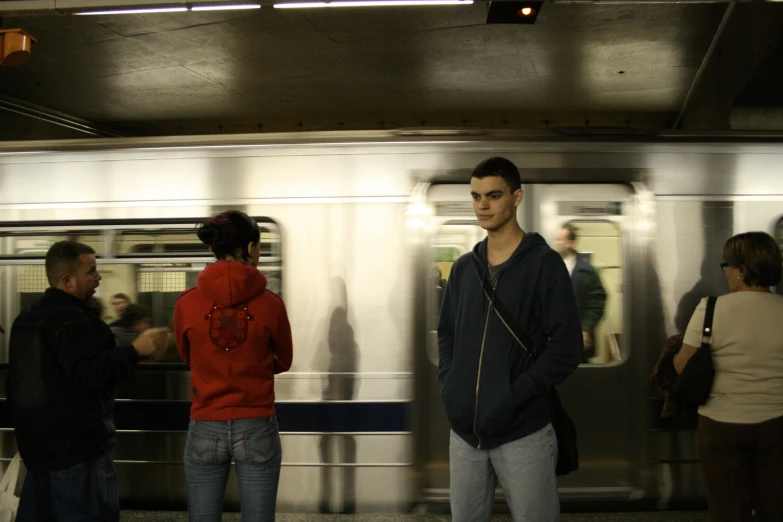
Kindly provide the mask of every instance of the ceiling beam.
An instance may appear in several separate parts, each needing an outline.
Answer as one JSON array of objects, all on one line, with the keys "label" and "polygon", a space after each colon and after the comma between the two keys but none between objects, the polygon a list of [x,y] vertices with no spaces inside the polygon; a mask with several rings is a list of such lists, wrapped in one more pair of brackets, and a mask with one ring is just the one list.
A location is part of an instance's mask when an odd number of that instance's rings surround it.
[{"label": "ceiling beam", "polygon": [[730,111],[738,97],[753,80],[759,66],[775,53],[782,41],[783,27],[783,9],[772,3],[744,3],[735,5],[731,11],[726,11],[731,15],[727,21],[725,14],[713,41],[683,103],[674,128],[693,130],[699,129],[730,130]]},{"label": "ceiling beam", "polygon": [[678,115],[672,128],[676,129],[679,125],[693,95],[702,77],[722,35],[734,9],[735,3],[729,3],[725,11],[708,48],[703,58],[699,68],[691,84],[681,107]]},{"label": "ceiling beam", "polygon": [[10,97],[4,95],[0,95],[0,112],[6,112],[69,129],[93,137],[122,137],[123,135],[108,128],[101,126],[80,118],[26,102]]}]

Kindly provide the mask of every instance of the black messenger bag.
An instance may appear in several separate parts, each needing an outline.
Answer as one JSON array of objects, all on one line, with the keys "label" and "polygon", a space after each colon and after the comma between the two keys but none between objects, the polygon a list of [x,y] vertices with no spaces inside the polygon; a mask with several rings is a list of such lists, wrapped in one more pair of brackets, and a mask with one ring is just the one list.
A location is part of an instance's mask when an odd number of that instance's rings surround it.
[{"label": "black messenger bag", "polygon": [[689,405],[694,406],[704,405],[709,399],[715,372],[712,359],[711,347],[713,330],[712,326],[715,304],[718,297],[710,296],[707,301],[700,346],[686,364],[682,372],[675,382],[672,391],[675,397]]},{"label": "black messenger bag", "polygon": [[[577,470],[579,465],[576,428],[572,420],[563,407],[556,389],[553,387],[548,397],[551,422],[555,432],[558,445],[558,452],[556,468],[556,475],[564,475]],[[491,283],[486,275],[481,261],[477,254],[472,252],[473,261],[477,274],[482,282],[484,291],[494,309],[503,323],[521,347],[528,355],[531,361],[537,360],[538,356],[532,344],[525,333],[499,300],[495,296]]]}]

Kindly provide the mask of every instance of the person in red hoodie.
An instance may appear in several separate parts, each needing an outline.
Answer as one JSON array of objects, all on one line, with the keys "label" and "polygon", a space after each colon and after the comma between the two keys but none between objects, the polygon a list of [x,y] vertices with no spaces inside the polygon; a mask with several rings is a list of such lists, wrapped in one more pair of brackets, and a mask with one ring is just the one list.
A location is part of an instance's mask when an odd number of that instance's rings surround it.
[{"label": "person in red hoodie", "polygon": [[198,230],[198,238],[210,247],[217,259],[199,275],[196,287],[183,293],[176,302],[174,319],[177,346],[182,359],[190,367],[192,380],[190,421],[184,459],[190,522],[221,521],[225,488],[232,459],[236,466],[243,522],[274,521],[282,453],[274,404],[274,375],[288,370],[292,363],[293,350],[290,326],[284,304],[280,297],[266,288],[266,278],[257,268],[260,252],[260,231],[254,220],[241,211],[227,211],[204,222]]}]

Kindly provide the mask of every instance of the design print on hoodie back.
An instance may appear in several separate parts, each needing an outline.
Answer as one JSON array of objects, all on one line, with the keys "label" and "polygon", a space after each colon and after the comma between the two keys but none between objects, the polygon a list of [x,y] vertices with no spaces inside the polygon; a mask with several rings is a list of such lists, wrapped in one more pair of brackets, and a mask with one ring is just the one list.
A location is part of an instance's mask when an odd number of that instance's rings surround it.
[{"label": "design print on hoodie back", "polygon": [[216,303],[207,317],[210,321],[210,338],[214,344],[227,350],[237,347],[247,339],[248,327],[248,321],[252,320],[253,316],[249,313],[247,303],[240,309],[233,307],[219,307]]},{"label": "design print on hoodie back", "polygon": [[221,260],[209,265],[199,276],[196,287],[183,293],[175,306],[175,334],[180,355],[191,371],[191,420],[230,420],[271,416],[275,414],[274,401],[274,375],[288,370],[292,363],[293,352],[290,326],[285,307],[280,297],[266,288],[266,278],[255,266],[236,261]]}]

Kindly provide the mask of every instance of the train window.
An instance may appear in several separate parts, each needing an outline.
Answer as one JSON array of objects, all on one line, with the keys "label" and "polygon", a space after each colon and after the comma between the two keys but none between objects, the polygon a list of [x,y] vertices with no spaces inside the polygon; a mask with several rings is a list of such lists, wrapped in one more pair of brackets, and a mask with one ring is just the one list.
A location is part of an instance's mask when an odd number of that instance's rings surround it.
[{"label": "train window", "polygon": [[[120,225],[109,223],[100,230],[95,228],[57,233],[33,230],[23,224],[0,231],[0,289],[11,290],[0,299],[0,324],[10,326],[20,310],[36,302],[48,287],[43,260],[48,249],[54,242],[66,239],[78,240],[92,246],[100,258],[98,264],[102,280],[94,303],[101,309],[101,317],[110,324],[120,317],[112,298],[117,294],[125,294],[130,302],[138,304],[147,309],[153,326],[173,326],[173,309],[179,295],[196,284],[199,273],[214,260],[212,253],[195,235],[195,222],[157,225],[148,223],[138,226],[126,222]],[[269,290],[282,294],[281,238],[278,227],[267,218],[257,218],[261,232],[261,254],[259,268],[267,278]],[[148,362],[179,362],[173,337],[168,350]],[[0,362],[7,362],[7,334],[0,349]]]},{"label": "train window", "polygon": [[16,268],[17,274],[17,290],[19,297],[22,310],[34,303],[44,295],[43,294],[49,286],[44,265],[24,265]]},{"label": "train window", "polygon": [[[776,226],[775,233],[775,237],[780,248],[783,252],[783,217],[778,222]],[[783,281],[776,286],[776,293],[783,295]]]},{"label": "train window", "polygon": [[434,320],[433,330],[435,328],[440,311],[444,291],[453,265],[460,256],[472,249],[477,242],[482,240],[487,233],[477,225],[471,222],[460,222],[456,221],[447,223],[438,228],[435,238],[434,256],[430,269],[430,306]]},{"label": "train window", "polygon": [[[197,238],[195,226],[180,228],[157,228],[116,230],[114,246],[117,257],[147,257],[200,256],[204,255],[211,256],[210,248]],[[261,262],[267,262],[271,258],[280,259],[280,234],[275,224],[264,221],[258,224],[261,231],[260,247],[261,253]]]},{"label": "train window", "polygon": [[120,230],[116,231],[114,246],[117,257],[167,257],[184,255],[207,256],[211,255],[210,248],[198,239],[195,228],[192,226],[184,229],[146,229]]},{"label": "train window", "polygon": [[[122,306],[123,300],[113,298],[118,294],[126,295],[129,302],[139,305],[149,314],[149,325],[173,328],[173,312],[176,301],[180,294],[195,285],[199,273],[207,264],[207,259],[201,262],[141,263],[132,264],[116,263],[98,265],[102,276],[100,301],[103,305],[103,318],[110,325],[120,317],[121,310],[114,305]],[[170,338],[169,345],[165,351],[144,362],[180,362],[174,339]]]},{"label": "train window", "polygon": [[[621,344],[623,309],[623,261],[620,226],[609,220],[568,220],[573,230],[575,242],[564,244],[561,239],[562,230],[558,230],[555,237],[547,238],[551,246],[565,253],[566,264],[572,271],[576,296],[580,309],[586,347],[584,362],[592,364],[607,364],[622,360]],[[432,332],[436,328],[444,291],[454,262],[463,254],[468,252],[485,237],[486,232],[473,222],[448,222],[437,229],[434,250],[430,268],[429,301]],[[575,256],[571,258],[563,246],[571,247]]]},{"label": "train window", "polygon": [[[208,248],[197,239],[196,230],[192,227],[156,229],[151,227],[143,230],[135,229],[117,230],[114,241],[117,259],[129,262],[101,266],[103,295],[106,300],[119,293],[127,295],[131,301],[140,305],[150,313],[152,325],[173,327],[173,313],[175,304],[180,294],[196,285],[199,273],[215,260]],[[275,224],[261,221],[261,256],[259,260],[259,268],[267,278],[268,288],[276,293],[281,294],[281,257],[280,234]],[[179,358],[173,340],[167,350],[149,362],[178,362]],[[118,314],[114,309],[106,313],[114,319]]]},{"label": "train window", "polygon": [[100,231],[70,231],[59,233],[31,231],[24,231],[8,231],[0,232],[0,259],[43,259],[49,248],[56,242],[66,240],[75,240],[86,244],[92,247],[98,256],[103,256],[104,245]]},{"label": "train window", "polygon": [[778,222],[776,228],[776,234],[775,232],[776,239],[781,249],[783,250],[783,218],[781,218]]}]

